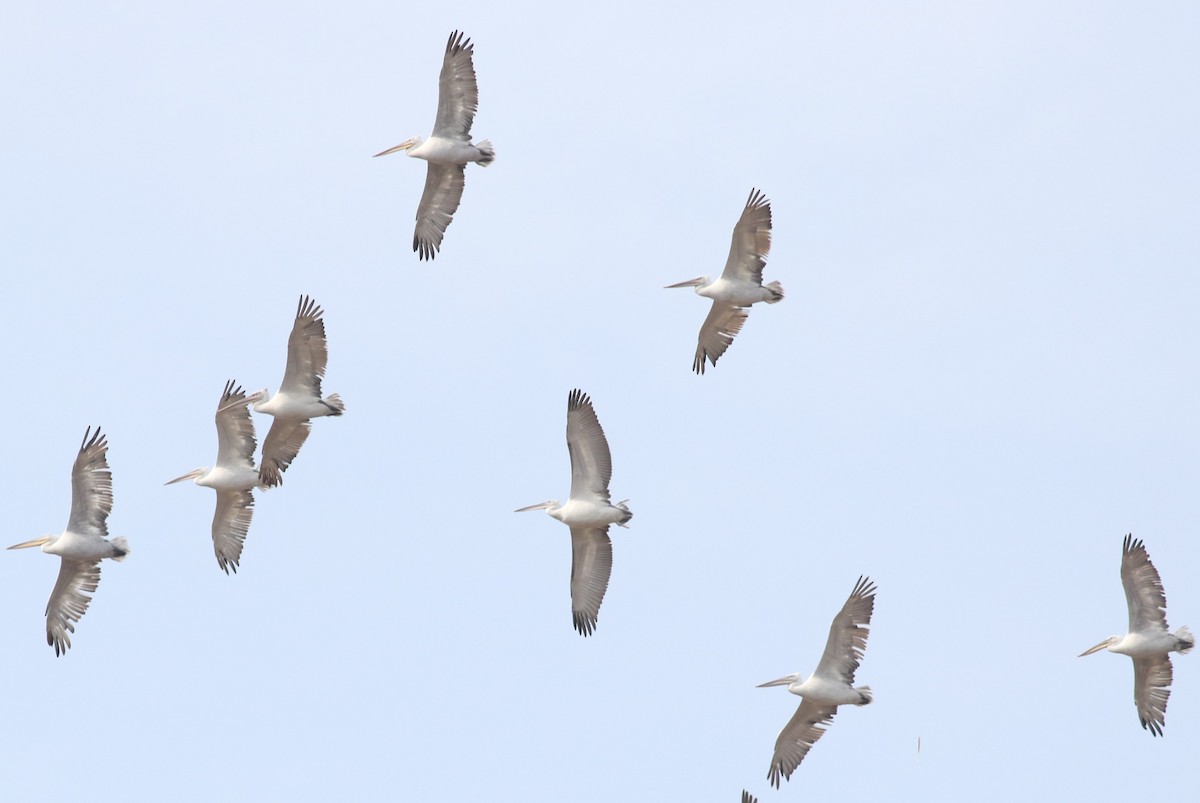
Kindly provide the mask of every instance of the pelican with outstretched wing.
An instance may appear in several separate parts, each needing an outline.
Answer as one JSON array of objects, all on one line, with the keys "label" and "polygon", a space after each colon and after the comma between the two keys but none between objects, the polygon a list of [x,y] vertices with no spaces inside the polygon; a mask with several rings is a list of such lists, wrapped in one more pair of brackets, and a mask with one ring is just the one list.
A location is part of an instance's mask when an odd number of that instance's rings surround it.
[{"label": "pelican with outstretched wing", "polygon": [[462,198],[466,164],[473,162],[485,167],[492,163],[496,155],[492,145],[487,139],[476,144],[471,143],[470,131],[478,105],[478,92],[473,61],[473,43],[457,30],[449,36],[440,75],[438,110],[432,134],[426,141],[416,136],[374,155],[381,156],[405,150],[409,156],[424,159],[428,162],[426,182],[416,215],[413,248],[421,260],[432,260],[438,253],[446,230]]},{"label": "pelican with outstretched wing", "polygon": [[1121,577],[1127,601],[1129,618],[1128,633],[1123,636],[1114,635],[1085,651],[1079,658],[1104,649],[1131,657],[1134,667],[1134,699],[1142,727],[1155,736],[1162,735],[1173,672],[1169,655],[1172,651],[1187,654],[1195,645],[1195,637],[1185,625],[1173,633],[1169,632],[1166,620],[1164,590],[1158,572],[1150,560],[1143,542],[1129,534],[1123,541]]},{"label": "pelican with outstretched wing", "polygon": [[263,445],[259,476],[263,487],[273,487],[282,484],[282,474],[293,461],[310,433],[312,418],[327,416],[342,416],[346,407],[338,393],[322,397],[322,383],[328,358],[328,353],[322,308],[309,296],[301,296],[289,339],[285,373],[279,390],[268,399],[268,389],[263,389],[225,403],[218,411],[218,416],[229,409],[252,404],[255,411],[273,416],[274,420]]},{"label": "pelican with outstretched wing", "polygon": [[56,655],[64,655],[71,646],[70,634],[75,632],[75,625],[87,611],[100,579],[100,561],[106,557],[120,563],[129,553],[129,543],[123,536],[107,540],[107,518],[113,506],[112,475],[106,458],[108,443],[98,427],[93,435],[89,426],[72,469],[72,505],[68,525],[60,535],[46,535],[8,548],[19,549],[40,546],[43,552],[60,556],[61,566],[57,581],[47,604],[47,643],[54,647]]},{"label": "pelican with outstretched wing", "polygon": [[191,479],[199,486],[214,488],[217,496],[216,507],[211,529],[214,548],[219,567],[227,573],[236,572],[253,513],[253,489],[263,487],[254,459],[256,440],[254,426],[243,389],[230,379],[226,384],[219,402],[215,419],[218,435],[218,455],[214,466],[197,468],[164,484],[168,485]]},{"label": "pelican with outstretched wing", "polygon": [[794,674],[761,684],[759,688],[786,685],[788,691],[803,698],[796,712],[778,736],[768,778],[777,789],[780,785],[780,777],[788,779],[829,726],[840,705],[862,706],[872,702],[873,696],[869,686],[854,687],[855,675],[865,650],[877,587],[867,577],[860,577],[853,591],[831,625],[825,650],[815,671],[806,679]]},{"label": "pelican with outstretched wing", "polygon": [[612,548],[607,528],[613,523],[625,527],[633,515],[624,501],[613,505],[610,500],[609,486],[612,470],[609,446],[588,395],[577,389],[569,393],[566,435],[572,472],[570,496],[565,505],[553,500],[521,508],[517,512],[545,509],[549,515],[570,527],[572,542],[571,598],[574,628],[583,636],[591,636],[597,624],[598,614],[611,574]]},{"label": "pelican with outstretched wing", "polygon": [[712,307],[701,328],[692,369],[698,374],[704,374],[707,360],[715,367],[717,360],[723,355],[746,320],[749,308],[756,302],[776,303],[784,298],[783,286],[776,280],[763,286],[762,273],[770,250],[772,223],[770,202],[759,190],[753,189],[733,233],[729,255],[722,275],[713,282],[706,275],[670,285],[665,289],[693,287],[698,295],[712,299]]}]

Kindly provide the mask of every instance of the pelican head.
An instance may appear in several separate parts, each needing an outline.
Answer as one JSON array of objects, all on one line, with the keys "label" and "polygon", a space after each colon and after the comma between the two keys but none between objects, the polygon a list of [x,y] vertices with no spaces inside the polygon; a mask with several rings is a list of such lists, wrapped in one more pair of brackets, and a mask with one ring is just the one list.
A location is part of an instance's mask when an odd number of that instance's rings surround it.
[{"label": "pelican head", "polygon": [[663,289],[670,289],[688,287],[694,287],[698,289],[709,284],[709,276],[700,276],[689,280],[666,286]]},{"label": "pelican head", "polygon": [[548,501],[516,509],[514,512],[525,512],[544,509],[553,516],[554,510],[560,507],[558,500],[548,500]]},{"label": "pelican head", "polygon": [[392,147],[374,155],[376,157],[387,155],[400,151],[406,151],[416,147],[422,143],[422,138],[418,136],[410,138],[396,146]]},{"label": "pelican head", "polygon": [[208,473],[208,467],[200,467],[202,468],[197,468],[183,475],[164,483],[164,485],[168,485],[173,484],[187,480],[196,480]]},{"label": "pelican head", "polygon": [[1078,657],[1083,657],[1097,652],[1106,648],[1110,648],[1121,640],[1122,637],[1114,635],[1081,653]]},{"label": "pelican head", "polygon": [[756,688],[764,688],[784,685],[789,687],[789,692],[791,686],[800,684],[801,676],[798,672],[765,683],[759,684]]},{"label": "pelican head", "polygon": [[44,535],[38,538],[8,547],[9,550],[28,548],[40,546],[44,552],[48,545],[55,540],[55,536],[51,535]]}]

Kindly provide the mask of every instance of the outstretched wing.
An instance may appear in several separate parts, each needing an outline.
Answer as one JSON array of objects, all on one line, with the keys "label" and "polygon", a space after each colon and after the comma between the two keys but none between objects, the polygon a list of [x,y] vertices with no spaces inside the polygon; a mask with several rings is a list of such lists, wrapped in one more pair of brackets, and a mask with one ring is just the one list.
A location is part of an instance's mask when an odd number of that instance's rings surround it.
[{"label": "outstretched wing", "polygon": [[1165,594],[1158,572],[1150,560],[1143,542],[1130,534],[1124,539],[1121,572],[1121,576],[1129,611],[1129,632],[1164,632],[1168,630],[1165,612]]},{"label": "outstretched wing", "polygon": [[219,566],[228,574],[231,568],[236,573],[244,543],[253,515],[253,492],[249,489],[235,491],[225,490],[218,490],[216,508],[212,525],[212,534],[214,549]]},{"label": "outstretched wing", "polygon": [[722,277],[729,280],[748,281],[761,285],[763,268],[770,250],[772,224],[770,202],[758,189],[752,189],[744,210],[733,232],[730,250]]},{"label": "outstretched wing", "polygon": [[747,308],[720,301],[714,300],[710,311],[700,329],[697,348],[692,369],[698,374],[704,374],[706,358],[714,367],[719,358],[723,355],[743,325],[748,316]]},{"label": "outstretched wing", "polygon": [[235,404],[245,399],[246,394],[240,386],[235,386],[234,380],[229,380],[226,384],[215,417],[215,421],[218,434],[218,448],[217,465],[225,467],[244,466],[254,470],[254,453],[257,447],[254,426],[248,404]]},{"label": "outstretched wing", "polygon": [[321,380],[325,373],[328,355],[322,308],[308,296],[302,296],[299,301],[296,316],[288,343],[288,356],[280,391],[290,395],[307,396],[317,399],[321,399]]},{"label": "outstretched wing", "polygon": [[282,472],[286,470],[295,458],[310,433],[311,425],[308,420],[275,418],[269,430],[263,447],[262,462],[259,473],[260,480],[265,487],[274,487],[282,484]]},{"label": "outstretched wing", "polygon": [[473,43],[460,32],[455,31],[449,36],[439,80],[439,102],[433,135],[469,142],[473,119],[478,107],[478,94],[475,70],[473,64]]},{"label": "outstretched wing", "polygon": [[876,587],[867,577],[860,577],[854,589],[841,610],[835,617],[831,625],[826,647],[814,675],[852,686],[855,674],[864,653],[869,632],[869,626],[875,599]]},{"label": "outstretched wing", "polygon": [[608,487],[611,479],[611,456],[605,435],[595,412],[589,396],[578,388],[569,392],[566,434],[572,473],[570,496],[574,499],[591,497],[609,502],[610,496]]},{"label": "outstretched wing", "polygon": [[417,211],[412,250],[417,251],[421,260],[433,259],[439,250],[446,230],[460,204],[465,184],[465,166],[429,161],[425,186]]},{"label": "outstretched wing", "polygon": [[790,775],[799,765],[813,746],[824,734],[837,711],[837,706],[822,706],[805,698],[778,737],[768,777],[772,785],[779,789],[781,774],[784,779],[790,779]]},{"label": "outstretched wing", "polygon": [[1150,657],[1133,658],[1135,678],[1134,697],[1141,725],[1155,736],[1162,735],[1162,729],[1165,723],[1165,712],[1170,693],[1170,687],[1173,677],[1172,666],[1168,654],[1161,654]]},{"label": "outstretched wing", "polygon": [[610,578],[612,562],[612,547],[606,528],[571,528],[572,544],[572,561],[571,584],[572,612],[574,627],[583,636],[591,636],[597,624],[599,610]]},{"label": "outstretched wing", "polygon": [[98,427],[93,435],[90,426],[86,432],[72,470],[72,505],[67,529],[76,534],[107,537],[106,520],[112,509],[113,501],[111,472],[106,457],[108,446],[106,438]]},{"label": "outstretched wing", "polygon": [[74,624],[80,620],[87,610],[92,598],[90,594],[96,591],[100,578],[99,561],[92,562],[63,559],[56,583],[48,602],[46,611],[47,623],[47,643],[54,647],[56,655],[64,655],[71,646],[70,634],[75,630]]}]

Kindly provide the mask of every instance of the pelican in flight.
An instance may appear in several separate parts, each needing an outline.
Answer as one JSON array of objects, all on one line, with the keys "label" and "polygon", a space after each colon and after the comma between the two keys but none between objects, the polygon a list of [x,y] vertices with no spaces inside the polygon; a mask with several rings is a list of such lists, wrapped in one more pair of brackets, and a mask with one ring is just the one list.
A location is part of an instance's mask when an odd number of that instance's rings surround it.
[{"label": "pelican in flight", "polygon": [[784,298],[784,290],[777,280],[763,286],[762,273],[770,249],[772,224],[770,202],[758,189],[752,189],[742,214],[734,229],[728,259],[721,277],[710,282],[708,275],[670,285],[665,289],[694,287],[696,293],[713,301],[712,307],[700,330],[693,366],[695,373],[704,375],[706,360],[715,366],[745,322],[750,306],[761,300],[773,305]]},{"label": "pelican in flight", "polygon": [[288,345],[288,354],[284,377],[277,393],[268,399],[268,389],[263,389],[223,404],[218,410],[218,415],[232,408],[252,404],[255,411],[273,416],[274,420],[264,443],[259,477],[263,487],[273,487],[282,484],[282,474],[296,457],[310,432],[312,418],[324,416],[342,416],[346,407],[338,394],[322,397],[321,380],[325,373],[328,356],[322,309],[309,296],[301,296]]},{"label": "pelican in flight", "polygon": [[244,543],[252,519],[254,502],[252,490],[262,485],[254,460],[256,441],[253,423],[243,389],[230,379],[225,385],[215,418],[218,435],[218,455],[214,466],[197,468],[164,484],[169,485],[192,479],[196,485],[213,488],[218,496],[212,527],[212,535],[215,553],[220,568],[228,574],[231,568],[236,573]]},{"label": "pelican in flight", "polygon": [[106,457],[108,443],[98,427],[93,435],[88,427],[72,470],[72,505],[68,525],[60,535],[47,535],[8,547],[18,549],[40,546],[43,552],[61,556],[61,566],[58,578],[47,605],[47,643],[54,647],[56,655],[64,655],[71,645],[70,635],[75,629],[74,625],[86,612],[100,579],[100,560],[107,558],[122,562],[131,550],[124,536],[108,540],[106,521],[113,504],[111,472]]},{"label": "pelican in flight", "polygon": [[610,503],[611,455],[605,436],[588,395],[576,388],[569,393],[566,435],[572,473],[570,496],[565,505],[553,500],[521,508],[517,512],[545,509],[548,514],[570,528],[572,540],[571,598],[574,627],[583,636],[590,636],[596,627],[599,609],[608,585],[612,563],[612,547],[608,532],[609,525],[627,526],[633,515],[623,500],[615,505]]},{"label": "pelican in flight", "polygon": [[778,789],[781,776],[787,780],[824,733],[840,705],[866,705],[873,701],[870,686],[854,687],[854,676],[864,653],[874,606],[876,587],[868,578],[860,577],[853,591],[832,623],[825,650],[815,671],[807,680],[802,680],[800,674],[793,674],[759,685],[759,689],[786,684],[788,691],[803,698],[795,714],[779,735],[768,776],[770,782]]},{"label": "pelican in flight", "polygon": [[473,44],[458,31],[453,31],[447,43],[439,83],[439,104],[433,132],[427,141],[415,136],[374,156],[382,156],[401,151],[407,151],[408,156],[424,159],[428,164],[426,183],[416,215],[413,249],[421,260],[432,260],[439,250],[445,231],[460,203],[464,186],[465,165],[472,161],[486,168],[495,159],[493,144],[486,140],[473,144],[470,137],[470,131],[478,105],[478,92],[473,62]]},{"label": "pelican in flight", "polygon": [[1160,578],[1141,539],[1134,539],[1130,533],[1123,541],[1121,576],[1129,612],[1129,632],[1123,636],[1114,635],[1082,653],[1079,658],[1104,649],[1131,657],[1134,665],[1134,699],[1142,727],[1155,736],[1161,735],[1173,676],[1169,652],[1187,653],[1195,646],[1195,638],[1186,626],[1180,628],[1173,634],[1168,631],[1165,612],[1165,595]]}]

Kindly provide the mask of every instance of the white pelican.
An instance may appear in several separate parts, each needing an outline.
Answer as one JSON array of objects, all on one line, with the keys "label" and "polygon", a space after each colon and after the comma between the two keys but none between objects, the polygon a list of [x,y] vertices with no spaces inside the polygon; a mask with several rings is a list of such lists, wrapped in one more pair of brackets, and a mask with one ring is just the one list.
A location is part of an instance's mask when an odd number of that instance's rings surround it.
[{"label": "white pelican", "polygon": [[439,83],[439,104],[433,132],[427,141],[415,136],[374,156],[378,157],[404,150],[411,157],[425,159],[428,164],[426,183],[416,215],[413,249],[421,260],[433,259],[439,250],[445,231],[460,203],[464,186],[465,165],[472,161],[486,168],[495,159],[493,144],[486,140],[472,145],[470,131],[478,105],[478,91],[472,59],[473,45],[461,32],[453,31],[447,43]]},{"label": "white pelican", "polygon": [[626,500],[613,505],[610,501],[611,455],[605,436],[588,395],[575,388],[569,393],[566,435],[572,471],[570,497],[564,506],[553,500],[521,508],[517,512],[545,509],[549,515],[567,525],[571,530],[573,556],[571,578],[572,615],[575,629],[583,636],[590,636],[596,627],[599,609],[608,585],[612,562],[612,548],[608,530],[610,523],[625,527],[633,515],[626,505]]},{"label": "white pelican", "polygon": [[1121,572],[1129,613],[1129,632],[1123,636],[1114,635],[1082,653],[1079,658],[1104,649],[1131,657],[1134,665],[1134,699],[1142,727],[1155,736],[1161,735],[1173,676],[1169,652],[1185,654],[1195,646],[1195,638],[1186,626],[1180,628],[1173,634],[1168,631],[1165,612],[1165,595],[1159,575],[1150,559],[1142,541],[1129,534],[1124,538]]},{"label": "white pelican", "polygon": [[802,683],[800,674],[793,674],[762,684],[758,688],[786,685],[789,691],[804,698],[795,714],[778,736],[768,778],[777,789],[780,785],[780,774],[787,780],[816,742],[824,733],[840,705],[866,705],[873,701],[870,686],[854,687],[854,676],[865,649],[875,597],[876,587],[867,577],[860,577],[852,593],[832,623],[825,650],[814,673]]},{"label": "white pelican", "polygon": [[106,520],[112,508],[113,501],[111,472],[106,459],[108,443],[98,427],[94,435],[88,427],[72,470],[72,505],[68,525],[60,535],[48,535],[8,547],[14,549],[41,546],[43,552],[61,556],[61,566],[58,578],[47,605],[47,643],[54,647],[56,655],[64,655],[71,645],[69,633],[74,633],[74,625],[86,612],[100,579],[100,562],[104,557],[122,562],[131,550],[124,536],[107,540]]},{"label": "white pelican", "polygon": [[259,472],[254,463],[256,440],[252,418],[248,407],[244,402],[246,393],[231,380],[225,385],[215,418],[218,435],[218,454],[214,467],[197,468],[164,484],[168,485],[191,479],[198,485],[216,490],[217,502],[212,525],[212,535],[215,553],[220,568],[228,574],[231,568],[236,573],[244,543],[252,518],[254,500],[252,490],[261,486]]},{"label": "white pelican", "polygon": [[311,431],[310,419],[322,416],[341,416],[346,407],[337,393],[322,398],[321,380],[325,372],[328,356],[322,309],[309,296],[301,296],[288,345],[288,354],[284,377],[277,393],[267,401],[268,392],[265,388],[223,405],[218,411],[218,416],[227,409],[252,403],[255,411],[273,416],[274,420],[263,445],[261,467],[259,473],[262,487],[273,487],[282,484],[282,474],[295,458]]},{"label": "white pelican", "polygon": [[704,375],[706,359],[714,365],[727,349],[745,322],[750,305],[762,301],[772,304],[784,299],[784,291],[778,280],[762,285],[762,273],[771,244],[771,212],[769,200],[758,189],[752,189],[746,205],[734,229],[727,263],[720,278],[711,282],[704,276],[670,285],[666,289],[694,286],[697,294],[713,300],[712,307],[700,330],[693,368],[696,373]]}]

